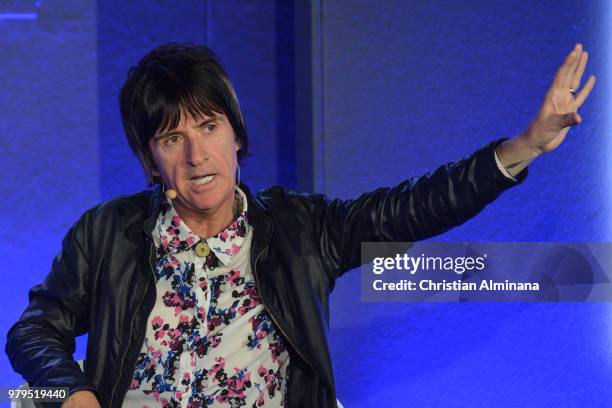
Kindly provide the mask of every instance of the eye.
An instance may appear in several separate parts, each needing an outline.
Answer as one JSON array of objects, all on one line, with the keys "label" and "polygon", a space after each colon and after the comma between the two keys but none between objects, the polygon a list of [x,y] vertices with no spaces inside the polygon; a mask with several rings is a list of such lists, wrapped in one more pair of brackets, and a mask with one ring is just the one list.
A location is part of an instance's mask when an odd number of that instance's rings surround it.
[{"label": "eye", "polygon": [[181,142],[181,136],[179,135],[172,135],[165,138],[164,143],[164,145],[169,146],[175,145]]},{"label": "eye", "polygon": [[219,126],[215,123],[212,122],[205,125],[204,128],[207,132],[213,132]]}]

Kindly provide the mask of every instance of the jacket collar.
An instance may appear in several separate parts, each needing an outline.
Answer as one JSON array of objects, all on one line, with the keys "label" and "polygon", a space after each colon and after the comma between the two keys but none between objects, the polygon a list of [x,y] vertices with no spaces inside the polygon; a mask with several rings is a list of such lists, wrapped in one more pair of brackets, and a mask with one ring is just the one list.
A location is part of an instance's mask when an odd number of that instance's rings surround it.
[{"label": "jacket collar", "polygon": [[145,220],[143,223],[143,231],[148,238],[152,240],[153,239],[152,234],[155,227],[156,221],[161,209],[162,197],[163,197],[162,192],[161,186],[158,184],[151,194]]},{"label": "jacket collar", "polygon": [[273,223],[269,213],[269,208],[258,196],[254,196],[246,185],[240,182],[240,189],[246,194],[248,205],[248,220],[253,229],[253,237],[251,245],[251,250],[252,256],[251,263],[252,267],[255,267],[255,261],[262,251],[269,246],[273,232]]}]

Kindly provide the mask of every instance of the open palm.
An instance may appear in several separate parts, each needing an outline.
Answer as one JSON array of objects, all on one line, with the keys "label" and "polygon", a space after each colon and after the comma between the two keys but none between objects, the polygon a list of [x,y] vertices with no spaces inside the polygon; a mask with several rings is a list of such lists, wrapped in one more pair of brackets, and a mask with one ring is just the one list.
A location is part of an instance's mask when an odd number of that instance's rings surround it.
[{"label": "open palm", "polygon": [[524,134],[530,145],[536,147],[542,152],[548,152],[559,146],[565,138],[570,127],[580,123],[582,119],[577,112],[589,95],[595,83],[595,76],[590,76],[583,88],[579,90],[588,59],[588,53],[584,51],[581,44],[577,44],[567,57],[559,69],[546,95],[540,110]]}]

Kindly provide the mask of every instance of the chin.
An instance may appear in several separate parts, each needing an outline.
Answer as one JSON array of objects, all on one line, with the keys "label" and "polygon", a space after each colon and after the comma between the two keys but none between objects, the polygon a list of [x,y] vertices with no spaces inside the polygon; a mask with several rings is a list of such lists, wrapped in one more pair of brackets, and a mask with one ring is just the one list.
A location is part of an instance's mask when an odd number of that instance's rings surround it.
[{"label": "chin", "polygon": [[207,211],[214,210],[219,208],[223,206],[224,201],[222,197],[217,196],[213,197],[198,197],[188,196],[189,198],[188,200],[184,200],[184,204],[186,204],[188,208],[195,210],[202,211]]}]

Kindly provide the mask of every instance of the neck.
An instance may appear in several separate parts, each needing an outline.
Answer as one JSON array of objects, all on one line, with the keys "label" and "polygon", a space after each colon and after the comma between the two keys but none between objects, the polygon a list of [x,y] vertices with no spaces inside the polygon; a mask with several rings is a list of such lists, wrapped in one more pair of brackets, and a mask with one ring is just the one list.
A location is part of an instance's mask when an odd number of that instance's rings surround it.
[{"label": "neck", "polygon": [[225,206],[215,210],[209,210],[195,211],[183,206],[177,199],[173,203],[174,207],[182,219],[195,235],[205,238],[217,235],[221,231],[227,227],[233,221],[237,213],[236,200],[233,194],[229,205]]}]

